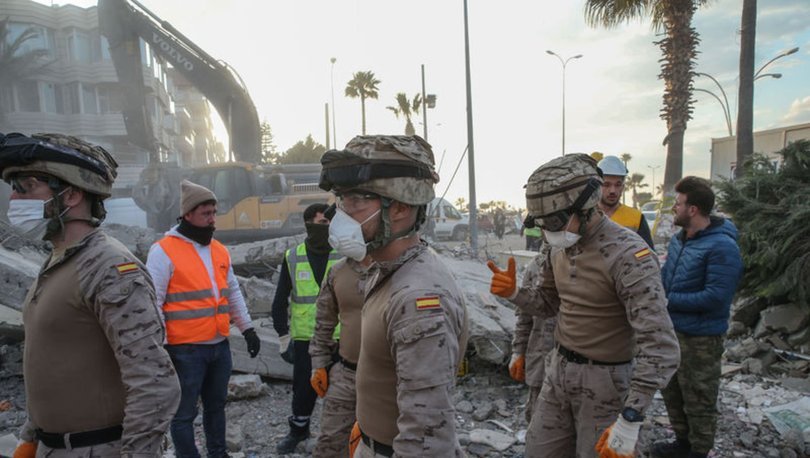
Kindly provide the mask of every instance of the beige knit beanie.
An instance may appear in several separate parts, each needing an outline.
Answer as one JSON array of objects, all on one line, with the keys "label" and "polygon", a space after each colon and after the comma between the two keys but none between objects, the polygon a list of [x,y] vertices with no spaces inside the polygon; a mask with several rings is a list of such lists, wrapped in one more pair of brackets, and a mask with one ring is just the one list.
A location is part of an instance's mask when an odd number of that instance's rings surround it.
[{"label": "beige knit beanie", "polygon": [[190,212],[196,207],[202,203],[209,201],[217,201],[215,194],[210,190],[200,185],[191,182],[187,180],[183,180],[181,183],[181,215],[185,215]]}]

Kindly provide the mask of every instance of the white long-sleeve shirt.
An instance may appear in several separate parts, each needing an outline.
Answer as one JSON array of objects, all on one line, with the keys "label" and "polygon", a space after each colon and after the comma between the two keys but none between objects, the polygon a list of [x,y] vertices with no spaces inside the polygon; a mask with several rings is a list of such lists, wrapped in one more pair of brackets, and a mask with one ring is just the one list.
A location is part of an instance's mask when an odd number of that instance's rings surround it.
[{"label": "white long-sleeve shirt", "polygon": [[[154,243],[150,249],[147,260],[146,265],[154,284],[158,309],[162,311],[166,296],[169,283],[175,268],[169,257],[158,243]],[[231,320],[241,332],[253,327],[243,295],[229,259],[229,268],[227,276],[227,282],[229,291],[228,302],[230,306],[229,313]],[[166,236],[175,236],[192,243],[198,255],[206,267],[212,285],[216,285],[210,246],[200,244],[180,234],[175,226],[165,233]],[[215,344],[225,340],[227,336],[217,335],[214,339],[195,343],[202,344]],[[219,288],[212,287],[217,301],[219,298]],[[165,316],[161,315],[165,327]]]}]

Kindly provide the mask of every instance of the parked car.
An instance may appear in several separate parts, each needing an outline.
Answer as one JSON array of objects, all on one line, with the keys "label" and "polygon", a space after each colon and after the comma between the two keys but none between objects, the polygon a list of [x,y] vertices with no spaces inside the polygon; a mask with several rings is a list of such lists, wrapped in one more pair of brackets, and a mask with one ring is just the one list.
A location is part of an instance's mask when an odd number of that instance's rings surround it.
[{"label": "parked car", "polygon": [[466,239],[469,231],[469,217],[461,214],[450,202],[442,198],[435,198],[428,206],[427,210],[426,233],[430,234],[431,229],[435,239],[450,239],[456,241],[461,241]]}]

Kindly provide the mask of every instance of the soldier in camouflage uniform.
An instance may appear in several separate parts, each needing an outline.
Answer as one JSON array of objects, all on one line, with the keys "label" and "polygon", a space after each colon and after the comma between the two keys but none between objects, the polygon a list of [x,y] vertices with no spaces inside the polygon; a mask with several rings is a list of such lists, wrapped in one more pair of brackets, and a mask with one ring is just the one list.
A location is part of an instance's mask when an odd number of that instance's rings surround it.
[{"label": "soldier in camouflage uniform", "polygon": [[53,251],[28,293],[23,310],[25,333],[24,371],[28,416],[20,435],[21,441],[14,456],[19,457],[162,456],[164,434],[178,405],[180,390],[176,374],[163,345],[165,333],[155,303],[155,295],[151,280],[144,267],[123,245],[97,228],[105,215],[102,200],[110,196],[117,165],[106,150],[72,137],[56,134],[41,134],[28,137],[18,134],[0,135],[0,167],[2,178],[14,186],[10,206],[40,207],[39,217],[45,228],[45,239],[53,243]]},{"label": "soldier in camouflage uniform", "polygon": [[438,181],[431,146],[418,136],[357,136],[343,150],[324,153],[321,188],[337,193],[338,210],[330,226],[330,242],[339,253],[361,260],[367,251],[375,263],[366,285],[366,295],[361,317],[361,340],[357,376],[357,422],[352,432],[353,458],[388,456],[450,457],[463,455],[457,440],[451,395],[458,367],[466,347],[468,320],[462,293],[448,269],[418,236],[417,231],[424,221],[426,206],[434,197],[433,185]]},{"label": "soldier in camouflage uniform", "polygon": [[[509,366],[510,374],[516,381],[525,382],[529,389],[529,396],[526,406],[525,416],[527,422],[531,422],[532,414],[541,389],[545,374],[545,358],[554,347],[554,329],[556,325],[556,317],[541,318],[517,308],[515,312],[517,316],[515,331],[512,342],[512,355]],[[529,288],[539,288],[544,279],[540,274],[545,256],[541,254],[533,259],[528,265],[522,281],[522,287]],[[547,254],[548,244],[543,244],[541,252]]]},{"label": "soldier in camouflage uniform", "polygon": [[[361,311],[364,300],[364,281],[371,259],[367,257],[359,262],[351,258],[344,258],[330,269],[320,291],[316,304],[317,309],[314,334],[310,342],[309,352],[312,360],[313,374],[311,381],[313,388],[320,397],[324,398],[319,436],[312,456],[325,458],[334,457],[345,458],[348,453],[348,439],[353,425],[356,420],[356,373],[361,341]],[[339,324],[340,328],[339,347],[332,335]],[[333,357],[337,345],[340,360],[335,364]]]},{"label": "soldier in camouflage uniform", "polygon": [[542,317],[557,316],[556,349],[548,359],[547,374],[527,433],[526,457],[633,457],[644,412],[656,390],[665,385],[679,364],[679,352],[671,321],[668,316],[657,259],[640,236],[613,223],[596,208],[600,196],[601,180],[594,160],[583,153],[556,158],[538,168],[530,177],[526,188],[527,208],[535,223],[543,229],[546,242],[552,247],[541,264],[542,283],[516,288],[514,259],[510,259],[508,269],[504,272],[490,262],[493,275],[491,292],[506,298],[528,313]]}]

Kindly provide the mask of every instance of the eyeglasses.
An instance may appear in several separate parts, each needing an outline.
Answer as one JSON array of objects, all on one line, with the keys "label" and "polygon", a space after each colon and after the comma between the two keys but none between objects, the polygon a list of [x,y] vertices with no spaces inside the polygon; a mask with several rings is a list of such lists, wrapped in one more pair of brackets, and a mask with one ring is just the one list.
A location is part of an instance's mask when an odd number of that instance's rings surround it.
[{"label": "eyeglasses", "polygon": [[552,232],[557,232],[565,229],[570,219],[571,215],[568,210],[562,210],[551,214],[537,218],[535,218],[535,225],[545,230]]},{"label": "eyeglasses", "polygon": [[37,183],[49,183],[49,178],[47,177],[30,175],[19,175],[11,179],[11,185],[13,190],[19,194],[26,194],[35,191],[39,185]]},{"label": "eyeglasses", "polygon": [[346,212],[351,212],[361,210],[367,207],[369,202],[380,199],[379,195],[373,193],[361,192],[346,192],[337,196],[337,201],[336,203],[337,207]]}]

